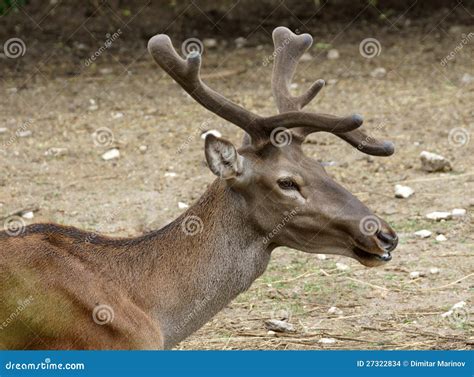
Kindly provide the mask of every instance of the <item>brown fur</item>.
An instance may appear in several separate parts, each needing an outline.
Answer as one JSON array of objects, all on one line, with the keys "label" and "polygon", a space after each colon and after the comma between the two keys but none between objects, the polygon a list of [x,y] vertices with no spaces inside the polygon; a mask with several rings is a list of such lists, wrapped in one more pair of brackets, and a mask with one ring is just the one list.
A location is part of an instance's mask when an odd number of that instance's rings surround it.
[{"label": "brown fur", "polygon": [[[365,153],[383,155],[393,154],[393,145],[377,141],[355,129],[362,124],[361,116],[337,117],[319,114],[297,112],[314,97],[322,86],[318,81],[304,96],[291,98],[288,87],[298,59],[311,42],[309,35],[291,36],[290,41],[276,58],[273,87],[281,115],[263,118],[236,105],[203,84],[199,77],[200,57],[192,53],[186,61],[178,56],[167,36],[156,36],[150,40],[149,48],[156,61],[191,95],[205,107],[247,131],[243,146],[239,151],[228,141],[209,135],[205,143],[206,159],[211,170],[219,177],[195,205],[173,222],[160,230],[135,238],[111,238],[56,224],[37,224],[29,226],[17,237],[0,231],[0,321],[0,349],[159,349],[172,347],[202,326],[264,272],[274,247],[285,246],[311,253],[322,252],[350,256],[370,267],[386,263],[397,243],[397,236],[387,223],[377,217],[355,197],[328,176],[321,165],[304,155],[301,146],[304,136],[315,131],[330,131]],[[294,143],[276,146],[269,142],[272,130],[279,126],[293,128]],[[361,221],[368,216],[379,223],[375,234],[363,234],[360,229]],[[274,35],[276,46],[291,33],[287,28],[276,28]],[[198,219],[198,231],[190,233],[183,225],[191,218]],[[108,318],[96,314],[109,313]]]}]

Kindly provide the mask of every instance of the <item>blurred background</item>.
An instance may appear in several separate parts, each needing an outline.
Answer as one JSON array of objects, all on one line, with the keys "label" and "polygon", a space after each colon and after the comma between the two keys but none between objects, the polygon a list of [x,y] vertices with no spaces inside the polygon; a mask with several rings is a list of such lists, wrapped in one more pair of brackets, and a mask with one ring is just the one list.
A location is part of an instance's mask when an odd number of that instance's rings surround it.
[{"label": "blurred background", "polygon": [[[135,235],[164,226],[191,205],[214,179],[204,163],[202,134],[211,130],[239,145],[243,132],[200,107],[153,62],[146,49],[148,39],[158,33],[167,33],[183,56],[196,49],[203,53],[202,78],[213,88],[243,106],[264,116],[277,113],[269,85],[273,58],[272,29],[281,25],[314,35],[314,44],[302,58],[291,89],[300,94],[316,79],[325,79],[327,84],[307,110],[341,115],[356,112],[365,116],[364,128],[370,135],[395,141],[397,153],[388,159],[365,156],[331,134],[313,134],[304,145],[305,152],[325,165],[327,172],[391,224],[400,235],[400,243],[391,262],[382,268],[368,269],[344,257],[310,255],[284,248],[276,250],[267,273],[180,348],[207,349],[381,349],[465,349],[473,347],[474,243],[472,212],[474,208],[474,65],[474,1],[371,0],[271,1],[16,1],[0,0],[0,218],[6,225],[13,219],[27,223],[51,221],[116,236]],[[274,333],[265,327],[266,319],[282,319],[294,325],[295,333]]]}]

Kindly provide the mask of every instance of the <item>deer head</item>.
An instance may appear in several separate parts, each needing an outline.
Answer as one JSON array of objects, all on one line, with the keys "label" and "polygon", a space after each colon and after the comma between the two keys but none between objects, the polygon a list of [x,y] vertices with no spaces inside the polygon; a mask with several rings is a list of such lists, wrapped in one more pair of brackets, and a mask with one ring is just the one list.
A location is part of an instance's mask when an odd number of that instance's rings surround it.
[{"label": "deer head", "polygon": [[239,106],[207,86],[200,78],[201,56],[198,52],[192,52],[183,60],[176,52],[168,36],[158,35],[149,40],[148,49],[155,60],[190,96],[207,109],[244,130],[245,134],[242,146],[237,150],[229,141],[210,135],[205,140],[205,155],[210,170],[225,183],[244,209],[250,224],[261,232],[264,241],[269,249],[279,246],[286,246],[310,253],[327,253],[343,255],[354,258],[366,266],[376,266],[389,261],[398,241],[396,234],[385,221],[376,216],[354,196],[331,178],[320,163],[304,155],[301,145],[310,133],[323,131],[332,133],[364,153],[379,156],[388,156],[394,153],[394,145],[368,136],[358,129],[363,123],[362,116],[355,114],[344,117],[301,111],[324,86],[324,80],[317,80],[303,95],[295,97],[290,94],[290,85],[299,59],[312,43],[312,37],[308,34],[296,35],[286,28],[278,27],[272,32],[275,48],[272,87],[279,114],[267,117],[260,116]]}]

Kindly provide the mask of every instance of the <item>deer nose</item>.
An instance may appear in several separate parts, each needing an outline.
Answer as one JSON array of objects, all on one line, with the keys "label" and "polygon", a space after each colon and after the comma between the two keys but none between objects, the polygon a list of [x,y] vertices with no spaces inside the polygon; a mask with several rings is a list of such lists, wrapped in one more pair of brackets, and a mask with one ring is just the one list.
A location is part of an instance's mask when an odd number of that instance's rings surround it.
[{"label": "deer nose", "polygon": [[376,236],[381,243],[385,251],[390,252],[394,250],[397,247],[398,243],[398,237],[394,231],[381,229],[376,234]]}]

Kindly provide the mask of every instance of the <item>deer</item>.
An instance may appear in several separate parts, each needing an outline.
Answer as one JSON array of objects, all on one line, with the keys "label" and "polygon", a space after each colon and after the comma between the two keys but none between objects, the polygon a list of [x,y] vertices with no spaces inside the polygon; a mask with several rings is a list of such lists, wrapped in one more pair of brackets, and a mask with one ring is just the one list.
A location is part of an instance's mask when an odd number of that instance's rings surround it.
[{"label": "deer", "polygon": [[171,349],[205,324],[264,273],[274,249],[282,246],[313,254],[324,253],[350,257],[369,267],[381,266],[390,261],[398,240],[397,235],[387,222],[377,216],[358,199],[330,177],[320,162],[303,154],[302,145],[308,135],[317,132],[331,133],[367,155],[388,156],[394,154],[394,143],[370,137],[360,129],[364,119],[359,115],[339,116],[302,111],[324,86],[324,80],[317,80],[300,96],[291,95],[290,88],[299,59],[314,41],[309,34],[296,34],[284,27],[278,27],[272,32],[275,51],[271,84],[278,114],[264,117],[242,107],[212,89],[201,80],[201,52],[193,51],[183,59],[176,51],[169,37],[163,34],[154,35],[148,42],[149,52],[158,65],[200,105],[244,131],[242,145],[237,148],[226,139],[209,134],[204,143],[206,164],[216,177],[197,201],[176,219],[160,229],[134,237],[115,238],[62,225],[47,223],[19,227],[14,235],[6,229],[0,234],[0,349]]}]

